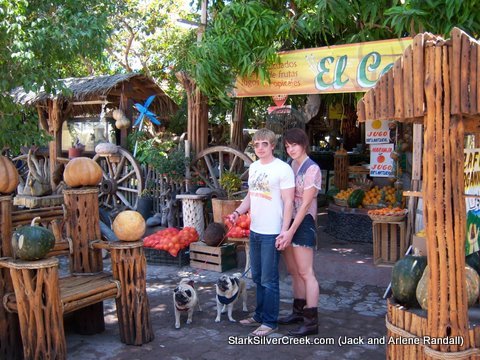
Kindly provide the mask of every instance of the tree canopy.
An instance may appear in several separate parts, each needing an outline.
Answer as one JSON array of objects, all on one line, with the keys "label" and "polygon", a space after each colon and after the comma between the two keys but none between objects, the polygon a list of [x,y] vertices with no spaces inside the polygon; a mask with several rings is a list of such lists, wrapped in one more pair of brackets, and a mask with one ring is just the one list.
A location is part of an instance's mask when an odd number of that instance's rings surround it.
[{"label": "tree canopy", "polygon": [[16,149],[21,145],[41,141],[42,137],[26,130],[34,127],[30,114],[26,113],[22,115],[10,98],[9,93],[15,87],[22,86],[27,90],[37,90],[42,87],[49,91],[54,91],[58,86],[56,79],[72,75],[74,64],[81,66],[82,58],[96,59],[101,58],[110,30],[108,19],[110,14],[115,12],[115,1],[105,0],[53,0],[48,2],[40,0],[0,0],[0,65],[0,145],[0,149],[6,146]]}]

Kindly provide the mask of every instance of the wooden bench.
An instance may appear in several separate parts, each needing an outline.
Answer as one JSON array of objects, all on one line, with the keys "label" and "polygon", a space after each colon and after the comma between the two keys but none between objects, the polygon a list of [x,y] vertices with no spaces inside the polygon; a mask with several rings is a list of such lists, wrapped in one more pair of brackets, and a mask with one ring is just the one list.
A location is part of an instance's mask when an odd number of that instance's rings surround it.
[{"label": "wooden bench", "polygon": [[[99,240],[98,188],[68,190],[64,191],[65,207],[43,209],[12,211],[11,197],[0,197],[0,285],[4,280],[4,286],[0,286],[0,298],[4,304],[0,308],[0,358],[49,359],[67,359],[63,319],[65,314],[73,314],[75,331],[84,334],[94,334],[104,330],[103,300],[115,298],[121,341],[127,344],[140,345],[153,340],[153,331],[151,326],[148,299],[146,292],[146,264],[142,242],[106,242]],[[36,261],[13,260],[10,242],[11,233],[17,226],[27,224],[35,216],[39,216],[46,222],[53,222],[53,229],[57,242],[49,255],[69,255],[70,276],[59,277],[58,258],[51,257]],[[102,248],[111,252],[112,274],[103,271]],[[11,350],[15,337],[4,334],[13,331],[17,332],[16,339],[21,338],[23,345],[23,354]],[[66,225],[66,236],[62,236],[61,223]]]}]

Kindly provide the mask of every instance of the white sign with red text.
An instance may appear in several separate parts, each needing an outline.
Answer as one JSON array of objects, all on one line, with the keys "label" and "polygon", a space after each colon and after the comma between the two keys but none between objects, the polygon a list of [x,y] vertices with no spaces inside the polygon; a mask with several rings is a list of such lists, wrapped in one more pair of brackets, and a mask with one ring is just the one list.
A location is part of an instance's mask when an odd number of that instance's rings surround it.
[{"label": "white sign with red text", "polygon": [[370,145],[370,177],[389,177],[393,176],[393,168],[394,162],[390,155],[394,150],[394,144],[383,144],[379,145]]},{"label": "white sign with red text", "polygon": [[365,143],[368,144],[381,144],[390,142],[390,130],[388,126],[389,121],[375,120],[366,120]]}]

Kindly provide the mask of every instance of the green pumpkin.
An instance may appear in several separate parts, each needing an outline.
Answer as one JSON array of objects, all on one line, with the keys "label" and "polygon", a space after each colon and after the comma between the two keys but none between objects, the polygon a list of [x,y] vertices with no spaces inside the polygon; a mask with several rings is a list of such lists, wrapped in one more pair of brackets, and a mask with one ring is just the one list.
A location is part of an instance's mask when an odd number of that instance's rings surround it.
[{"label": "green pumpkin", "polygon": [[12,235],[12,244],[14,255],[22,260],[30,261],[31,260],[38,260],[44,258],[49,251],[53,249],[55,242],[55,238],[52,232],[46,228],[35,225],[36,221],[40,219],[39,217],[33,219],[30,226],[23,226],[15,230]]},{"label": "green pumpkin", "polygon": [[356,208],[362,204],[363,199],[365,195],[365,193],[364,191],[360,189],[357,189],[353,191],[348,198],[347,202],[349,207],[352,208]]},{"label": "green pumpkin", "polygon": [[418,304],[416,296],[416,291],[417,285],[423,275],[427,262],[427,256],[418,256],[408,255],[396,262],[392,270],[392,280],[391,287],[394,298],[401,304],[410,307],[418,307]]},{"label": "green pumpkin", "polygon": [[[476,271],[471,267],[469,265],[465,265],[466,284],[467,296],[467,303],[468,307],[473,306],[478,300],[479,295],[480,291],[480,277]],[[428,300],[428,289],[429,271],[429,267],[427,266],[422,277],[417,286],[416,293],[416,297],[422,309],[427,310]]]}]

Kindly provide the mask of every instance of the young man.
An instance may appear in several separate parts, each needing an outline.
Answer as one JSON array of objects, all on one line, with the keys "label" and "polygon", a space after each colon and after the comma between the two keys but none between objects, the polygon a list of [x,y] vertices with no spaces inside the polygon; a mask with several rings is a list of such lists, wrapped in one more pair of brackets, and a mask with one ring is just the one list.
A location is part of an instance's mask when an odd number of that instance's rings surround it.
[{"label": "young man", "polygon": [[257,336],[266,336],[277,330],[277,325],[279,309],[279,273],[278,269],[279,255],[277,236],[288,229],[293,215],[293,204],[295,185],[293,172],[290,166],[284,162],[274,157],[273,153],[276,143],[276,135],[268,129],[260,129],[253,136],[254,147],[258,160],[250,166],[248,183],[249,187],[247,195],[240,206],[230,215],[235,223],[239,215],[243,214],[250,210],[251,219],[250,232],[250,255],[252,278],[256,286],[256,308],[254,316],[240,321],[242,325],[258,327],[250,335]]}]

